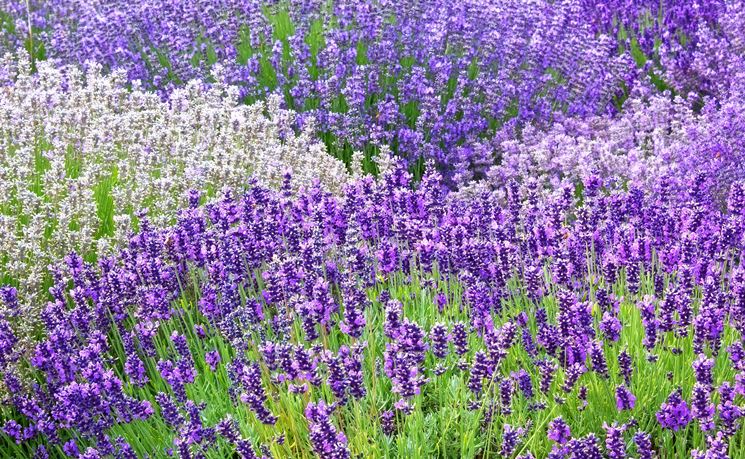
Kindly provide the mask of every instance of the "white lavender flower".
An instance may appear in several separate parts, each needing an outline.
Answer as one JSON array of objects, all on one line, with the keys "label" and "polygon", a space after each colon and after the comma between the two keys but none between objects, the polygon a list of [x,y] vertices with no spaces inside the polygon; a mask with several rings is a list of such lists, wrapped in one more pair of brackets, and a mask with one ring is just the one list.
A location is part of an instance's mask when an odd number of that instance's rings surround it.
[{"label": "white lavender flower", "polygon": [[121,244],[136,225],[135,213],[146,208],[153,224],[164,225],[173,221],[179,208],[186,205],[189,190],[200,190],[209,198],[226,189],[238,190],[251,176],[270,185],[279,185],[289,171],[296,186],[307,186],[317,180],[330,191],[339,191],[350,176],[344,164],[327,153],[325,145],[313,136],[313,120],[304,120],[302,132],[295,132],[295,113],[281,108],[279,95],[249,106],[241,104],[235,88],[218,83],[210,86],[194,81],[173,92],[165,102],[153,93],[143,91],[137,82],[128,87],[124,73],[103,74],[99,65],[89,64],[85,72],[75,67],[58,68],[39,61],[37,74],[29,74],[28,56],[21,52],[17,55],[6,55],[0,64],[0,251],[0,280],[17,282],[26,307],[36,311],[43,306],[43,287],[48,265],[74,250],[79,253],[102,255]]}]

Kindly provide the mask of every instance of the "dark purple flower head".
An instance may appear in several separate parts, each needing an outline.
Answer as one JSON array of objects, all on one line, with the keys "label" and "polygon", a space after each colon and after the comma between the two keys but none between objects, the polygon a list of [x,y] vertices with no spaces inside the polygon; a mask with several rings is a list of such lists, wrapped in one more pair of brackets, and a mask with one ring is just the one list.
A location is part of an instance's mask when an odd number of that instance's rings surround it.
[{"label": "dark purple flower head", "polygon": [[548,426],[548,438],[553,441],[561,445],[565,444],[571,439],[571,435],[570,428],[566,423],[561,416],[559,416],[551,421]]},{"label": "dark purple flower head", "polygon": [[708,385],[698,382],[694,386],[692,391],[691,406],[691,415],[693,419],[697,420],[702,431],[708,432],[713,430],[715,426],[714,421],[715,407],[711,401],[711,389]]},{"label": "dark purple flower head", "polygon": [[606,379],[609,376],[607,363],[603,347],[603,343],[600,341],[594,341],[590,349],[590,357],[592,364],[593,371]]},{"label": "dark purple flower head", "polygon": [[712,436],[711,435],[707,436],[706,441],[707,447],[705,452],[697,450],[692,451],[691,456],[694,459],[730,459],[729,450],[728,438],[722,432],[718,432]]},{"label": "dark purple flower head", "polygon": [[693,362],[693,366],[695,377],[697,382],[705,385],[712,386],[713,382],[712,370],[714,366],[714,360],[706,357],[707,356],[703,354],[699,354],[698,358]]},{"label": "dark purple flower head", "polygon": [[623,349],[618,355],[618,359],[619,371],[621,375],[624,379],[626,385],[631,385],[631,378],[633,371],[633,366],[632,359],[626,349]]},{"label": "dark purple flower head", "polygon": [[483,379],[490,377],[492,370],[492,363],[485,352],[481,351],[477,351],[473,359],[468,383],[468,387],[476,394],[480,394],[483,388]]},{"label": "dark purple flower head", "polygon": [[512,412],[512,397],[514,390],[514,384],[511,378],[504,378],[500,383],[499,387],[500,403],[500,407],[502,414],[507,415]]},{"label": "dark purple flower head", "polygon": [[383,431],[386,435],[391,435],[395,432],[396,424],[395,419],[395,415],[394,411],[386,410],[381,413],[380,417],[380,421],[381,427]]},{"label": "dark purple flower head", "polygon": [[19,444],[24,440],[23,435],[23,429],[21,425],[17,423],[17,421],[11,419],[7,421],[3,427],[3,432],[9,437]]},{"label": "dark purple flower head", "polygon": [[208,351],[205,355],[205,361],[208,365],[212,371],[216,371],[217,367],[221,360],[220,354],[217,350]]},{"label": "dark purple flower head", "polygon": [[511,374],[511,377],[517,382],[517,386],[526,398],[533,398],[533,387],[531,377],[524,369],[520,369],[520,370]]},{"label": "dark purple flower head", "polygon": [[400,332],[400,328],[402,324],[403,316],[403,306],[398,300],[389,300],[385,306],[385,318],[384,329],[386,336],[392,339],[396,339]]},{"label": "dark purple flower head", "polygon": [[603,314],[603,316],[599,326],[601,331],[605,337],[607,339],[614,342],[619,340],[622,327],[620,320],[617,317],[606,311]]},{"label": "dark purple flower head", "polygon": [[309,423],[310,436],[310,440],[314,450],[320,457],[327,457],[335,459],[346,459],[350,457],[346,436],[342,432],[338,432],[331,421],[330,415],[333,411],[333,406],[328,406],[322,400],[317,403],[311,402],[306,406],[305,415]]},{"label": "dark purple flower head", "polygon": [[468,351],[468,333],[466,323],[458,322],[453,325],[452,332],[452,341],[455,348],[456,353],[460,356],[465,355]]},{"label": "dark purple flower head", "polygon": [[447,326],[442,323],[437,323],[432,326],[429,334],[432,353],[439,358],[445,358],[447,355],[449,338]]},{"label": "dark purple flower head", "polygon": [[525,431],[522,427],[515,428],[508,424],[505,423],[502,438],[502,443],[500,453],[502,457],[509,457],[513,455],[519,441],[525,435]]},{"label": "dark purple flower head", "polygon": [[603,457],[600,449],[598,438],[592,433],[580,439],[573,439],[567,444],[567,448],[570,454],[570,457],[588,459],[600,459]]},{"label": "dark purple flower head", "polygon": [[587,371],[586,367],[579,363],[575,363],[567,368],[566,367],[565,374],[564,383],[562,388],[566,393],[571,392],[574,386],[582,375]]},{"label": "dark purple flower head", "polygon": [[634,435],[633,439],[636,446],[636,452],[640,459],[652,459],[654,455],[651,439],[650,435],[642,431],[639,431]]},{"label": "dark purple flower head", "polygon": [[554,379],[555,374],[558,369],[558,364],[551,360],[545,359],[536,361],[536,365],[538,370],[541,378],[540,381],[540,391],[543,393],[548,393],[550,389],[552,383]]},{"label": "dark purple flower head", "polygon": [[636,398],[634,394],[624,385],[619,385],[616,389],[616,406],[619,411],[628,410],[634,409]]},{"label": "dark purple flower head", "polygon": [[606,438],[605,443],[607,454],[610,459],[624,459],[627,457],[626,452],[626,446],[623,437],[624,428],[619,426],[615,423],[610,426],[604,422],[603,427],[606,432]]},{"label": "dark purple flower head", "polygon": [[688,425],[691,419],[691,413],[686,402],[682,398],[682,392],[679,388],[671,393],[667,399],[661,406],[656,415],[658,421],[663,428],[675,431]]}]

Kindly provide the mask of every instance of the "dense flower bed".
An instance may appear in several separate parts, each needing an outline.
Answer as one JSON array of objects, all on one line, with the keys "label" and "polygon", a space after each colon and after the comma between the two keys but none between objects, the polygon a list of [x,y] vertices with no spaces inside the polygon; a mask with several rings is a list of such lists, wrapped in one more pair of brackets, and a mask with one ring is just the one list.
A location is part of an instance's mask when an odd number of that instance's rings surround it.
[{"label": "dense flower bed", "polygon": [[493,161],[487,138],[500,124],[510,119],[548,121],[557,109],[572,114],[594,114],[613,109],[613,100],[623,94],[623,85],[632,85],[637,71],[629,53],[618,54],[616,37],[600,32],[587,21],[587,8],[577,1],[423,2],[293,2],[178,2],[166,1],[93,3],[71,13],[78,3],[64,0],[40,4],[34,15],[47,56],[66,62],[84,62],[91,59],[113,68],[124,67],[129,78],[166,93],[191,78],[208,79],[213,62],[225,64],[226,77],[252,100],[277,90],[292,108],[312,114],[338,156],[348,157],[349,148],[374,150],[385,143],[413,163],[421,156],[435,160],[447,173],[459,176]]},{"label": "dense flower bed", "polygon": [[621,459],[742,457],[745,443],[745,276],[745,2],[741,0],[468,0],[464,1],[252,0],[138,1],[2,0],[0,9],[0,128],[0,457],[25,458],[406,458]]},{"label": "dense flower bed", "polygon": [[430,174],[413,190],[408,173],[396,161],[384,163],[382,179],[363,178],[348,184],[340,198],[315,187],[292,193],[289,180],[279,192],[254,184],[242,195],[182,211],[177,225],[158,231],[144,219],[126,250],[93,266],[72,253],[55,275],[52,299],[42,314],[47,336],[26,360],[14,350],[13,326],[18,319],[13,289],[3,289],[2,360],[13,419],[5,421],[6,450],[23,457],[40,450],[83,457],[158,455],[171,448],[180,457],[227,457],[233,449],[242,457],[380,457],[384,456],[437,457],[625,457],[633,449],[639,457],[666,456],[724,457],[743,441],[740,401],[745,390],[741,334],[745,318],[745,271],[740,263],[745,219],[745,186],[739,182],[732,188],[726,214],[714,207],[696,177],[681,197],[663,187],[654,198],[633,187],[628,191],[608,191],[597,177],[588,179],[579,197],[569,185],[550,193],[531,181],[474,199],[444,198],[440,178]]}]

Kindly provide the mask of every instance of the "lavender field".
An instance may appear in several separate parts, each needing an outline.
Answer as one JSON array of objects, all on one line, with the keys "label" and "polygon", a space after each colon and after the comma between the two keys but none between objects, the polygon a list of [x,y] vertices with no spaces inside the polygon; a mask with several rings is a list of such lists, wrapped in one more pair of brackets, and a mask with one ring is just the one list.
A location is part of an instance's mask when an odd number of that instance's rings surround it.
[{"label": "lavender field", "polygon": [[745,21],[744,0],[0,0],[0,458],[350,459],[355,458],[745,459]]}]

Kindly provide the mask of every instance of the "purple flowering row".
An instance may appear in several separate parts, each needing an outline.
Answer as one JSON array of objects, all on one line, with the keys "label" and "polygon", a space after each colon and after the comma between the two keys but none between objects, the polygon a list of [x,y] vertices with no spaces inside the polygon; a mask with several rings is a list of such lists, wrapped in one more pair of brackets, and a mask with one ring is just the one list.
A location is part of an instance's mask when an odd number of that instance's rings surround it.
[{"label": "purple flowering row", "polygon": [[0,42],[10,50],[34,40],[45,56],[65,64],[95,61],[109,68],[125,68],[130,80],[141,80],[147,87],[166,93],[192,79],[210,81],[214,63],[222,64],[221,78],[240,87],[245,98],[256,99],[276,91],[284,95],[288,106],[313,117],[335,153],[348,159],[350,149],[367,149],[370,155],[385,144],[412,163],[422,157],[436,161],[449,184],[479,178],[498,157],[500,137],[529,121],[546,128],[557,117],[613,114],[634,86],[646,86],[648,74],[684,95],[724,96],[733,77],[742,69],[742,3],[737,1],[662,1],[600,2],[595,0],[464,2],[364,2],[348,0],[330,2],[224,1],[173,2],[167,1],[85,3],[57,0],[40,2],[9,1],[2,7],[13,26],[4,31]]},{"label": "purple flowering row", "polygon": [[[176,226],[158,231],[145,221],[118,256],[91,265],[72,253],[55,272],[52,298],[42,315],[44,337],[27,356],[16,345],[15,290],[3,287],[0,332],[2,380],[6,388],[1,441],[22,454],[57,452],[72,457],[131,457],[162,454],[162,448],[179,457],[220,457],[234,450],[240,457],[353,457],[367,454],[406,454],[405,444],[385,440],[408,435],[421,419],[456,410],[463,421],[473,415],[481,450],[463,455],[575,458],[653,456],[673,444],[682,454],[710,458],[726,457],[743,440],[741,425],[745,395],[745,351],[740,337],[745,326],[745,270],[741,263],[745,216],[745,184],[731,186],[725,212],[703,185],[705,176],[693,176],[686,191],[677,193],[662,181],[655,193],[615,189],[596,177],[586,178],[581,195],[568,183],[551,192],[534,180],[511,181],[505,189],[470,197],[444,193],[442,176],[430,171],[416,187],[402,162],[392,160],[379,180],[368,177],[350,183],[341,198],[319,188],[270,190],[254,183],[242,195],[183,210]],[[143,425],[159,431],[160,440],[141,441],[136,433]],[[670,443],[685,433],[690,443]],[[453,447],[432,440],[431,448]],[[443,448],[430,454],[457,454]],[[363,418],[366,429],[353,428]]]}]

